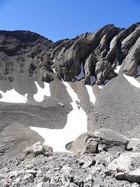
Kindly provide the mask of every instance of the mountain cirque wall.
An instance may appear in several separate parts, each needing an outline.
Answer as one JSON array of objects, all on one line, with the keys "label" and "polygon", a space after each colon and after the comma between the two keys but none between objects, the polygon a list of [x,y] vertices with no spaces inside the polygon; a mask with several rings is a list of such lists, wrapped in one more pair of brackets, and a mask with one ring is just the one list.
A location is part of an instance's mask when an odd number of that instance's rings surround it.
[{"label": "mountain cirque wall", "polygon": [[[80,99],[80,104],[83,105],[84,109],[89,107],[85,90],[81,85],[80,80],[87,85],[95,85],[93,86],[96,96],[96,104],[93,109],[97,110],[93,116],[93,111],[92,111],[90,116],[95,120],[100,121],[99,124],[105,123],[106,119],[110,112],[104,116],[99,117],[100,113],[102,114],[108,106],[107,101],[103,95],[106,95],[104,88],[100,93],[96,85],[103,85],[113,78],[117,76],[120,77],[117,80],[124,84],[124,78],[117,75],[123,73],[132,76],[138,76],[138,70],[140,62],[140,38],[140,23],[136,23],[126,29],[117,28],[113,25],[108,25],[93,33],[85,33],[73,39],[66,39],[55,42],[55,43],[35,33],[28,31],[0,31],[0,89],[5,92],[14,88],[17,92],[23,95],[28,94],[27,103],[38,104],[33,97],[36,92],[37,94],[37,86],[34,81],[37,81],[39,86],[43,88],[43,82],[46,82],[50,84],[51,98],[55,103],[54,98],[58,100],[58,102],[62,101],[70,104],[71,99],[67,94],[61,81],[66,81],[70,82],[72,87],[78,95]],[[125,92],[125,86],[120,86],[115,80],[113,84],[111,80],[108,84],[108,92],[111,94],[106,96],[115,103],[117,107],[120,107],[116,104],[121,101],[123,106],[124,99],[121,99]],[[127,88],[129,97],[134,94],[137,95],[134,88],[129,89],[129,85],[125,84],[128,88]],[[124,113],[124,118],[128,118],[129,111],[130,113],[132,108],[127,106],[129,109],[126,117]],[[122,114],[115,116],[122,121]],[[70,105],[66,112],[67,114],[70,110]],[[119,98],[118,95],[118,86],[120,87],[119,94]],[[61,94],[62,89],[65,94]],[[113,97],[118,97],[114,101]],[[118,113],[117,109],[114,113]],[[100,119],[104,119],[102,123]],[[126,123],[130,119],[126,119]],[[113,125],[117,122],[113,121]],[[119,122],[119,126],[123,123]],[[80,93],[81,88],[83,93]],[[47,104],[50,103],[47,99]],[[90,107],[89,111],[93,110]],[[112,86],[116,84],[116,87]],[[112,123],[111,119],[109,123]],[[93,122],[92,118],[91,125]],[[129,93],[132,90],[130,94]]]},{"label": "mountain cirque wall", "polygon": [[[102,28],[94,33],[86,33],[79,36],[73,39],[67,39],[61,40],[55,43],[35,33],[27,31],[0,31],[0,62],[1,68],[0,77],[2,81],[4,79],[12,82],[16,75],[14,74],[24,75],[28,73],[28,76],[33,76],[36,78],[40,77],[44,82],[50,82],[57,77],[61,80],[68,81],[74,81],[77,79],[81,79],[83,78],[86,84],[92,84],[95,82],[91,81],[91,76],[95,76],[97,84],[103,84],[105,80],[109,80],[113,78],[117,75],[115,71],[116,66],[122,65],[121,71],[128,75],[132,76],[136,74],[138,66],[140,62],[139,48],[140,42],[139,35],[140,37],[140,24],[137,23],[126,29],[117,28],[113,25],[108,25]],[[78,77],[81,71],[81,66],[83,66],[84,72],[83,77]]]},{"label": "mountain cirque wall", "polygon": [[[0,184],[26,186],[90,186],[96,185],[113,186],[131,186],[130,182],[136,182],[140,183],[139,167],[140,159],[139,151],[140,123],[140,98],[139,100],[140,90],[139,70],[140,64],[140,23],[137,23],[126,29],[117,28],[113,25],[108,25],[93,33],[85,33],[73,39],[66,39],[54,42],[43,37],[38,34],[28,31],[0,31],[0,120],[0,154],[1,158],[0,167]],[[67,129],[67,122],[68,118],[74,111],[74,107],[79,113],[80,109],[87,118],[87,132],[79,136],[74,142],[68,143],[69,149],[75,152],[71,154],[67,153],[53,153],[51,148],[41,145],[45,140],[37,133],[31,130],[29,127],[45,128],[51,131],[56,130]],[[11,99],[16,92],[16,101],[21,96],[18,103],[7,103],[3,99],[7,93],[11,93]],[[75,93],[75,98],[70,95],[70,90]],[[76,120],[73,126],[78,126],[80,122]],[[128,161],[126,165],[122,161],[124,158]],[[122,181],[118,182],[116,179],[129,181],[128,183]],[[36,96],[43,92],[41,99]],[[42,143],[33,144],[39,141]],[[22,152],[27,147],[26,152]],[[77,114],[74,119],[78,118]],[[20,102],[21,97],[23,102]],[[55,167],[52,167],[52,162]],[[134,183],[133,186],[138,186]],[[92,97],[89,93],[92,93]]]},{"label": "mountain cirque wall", "polygon": [[[67,115],[72,109],[71,104],[71,98],[63,83],[63,82],[68,82],[76,93],[79,99],[80,105],[85,111],[88,117],[88,130],[96,129],[105,126],[109,128],[114,128],[118,131],[123,131],[123,134],[128,135],[132,131],[131,127],[133,126],[134,136],[139,136],[135,131],[135,126],[139,129],[139,104],[139,90],[133,86],[124,78],[123,73],[127,75],[136,77],[139,75],[140,55],[140,23],[136,23],[126,29],[117,28],[113,25],[108,25],[93,33],[85,33],[73,39],[66,39],[55,42],[55,43],[35,33],[28,31],[0,31],[0,97],[9,90],[13,89],[20,94],[24,96],[24,100],[27,101],[26,107],[19,106],[21,113],[19,118],[21,123],[24,117],[30,121],[30,125],[38,126],[38,122],[41,127],[47,127],[47,118],[50,122],[49,128],[55,128],[56,124],[55,119],[51,125],[51,112],[52,110],[57,122],[57,120],[60,113],[61,117],[57,123],[57,128],[62,128],[66,125]],[[39,101],[36,100],[35,95],[39,86],[41,91],[48,84],[50,88],[51,96],[47,96],[43,99]],[[85,85],[91,85],[96,98],[96,103],[90,101],[94,98],[89,98]],[[8,110],[14,112],[13,107],[5,105],[4,108],[10,108],[4,110],[5,117],[9,115]],[[38,105],[42,106],[41,112],[43,108],[47,106],[48,110],[40,114]],[[30,118],[36,114],[39,117],[32,123]],[[103,89],[99,90],[98,85],[106,85]],[[29,115],[29,111],[28,108],[32,108],[30,117]],[[60,107],[61,102],[66,107]],[[13,117],[12,122],[17,119],[17,117]],[[2,108],[1,116],[4,116]],[[3,121],[8,119],[6,118],[2,117]],[[48,116],[43,119],[45,114]],[[3,104],[0,105],[3,108]],[[132,97],[129,101],[127,100]]]}]

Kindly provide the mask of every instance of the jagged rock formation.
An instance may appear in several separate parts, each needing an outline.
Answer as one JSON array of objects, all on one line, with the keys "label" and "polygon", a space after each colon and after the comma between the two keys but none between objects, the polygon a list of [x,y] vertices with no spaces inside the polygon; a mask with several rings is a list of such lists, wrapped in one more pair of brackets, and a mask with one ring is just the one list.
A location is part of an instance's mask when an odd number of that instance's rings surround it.
[{"label": "jagged rock formation", "polygon": [[[140,66],[140,23],[136,23],[128,28],[117,28],[113,25],[108,25],[93,33],[88,33],[82,34],[73,39],[66,39],[54,42],[35,33],[28,31],[0,31],[0,134],[0,154],[1,158],[0,167],[0,185],[45,186],[77,186],[110,185],[113,183],[117,186],[125,185],[124,181],[116,181],[119,180],[128,180],[128,187],[131,182],[137,182],[132,185],[136,187],[139,182],[139,163],[140,111],[140,101],[139,97],[140,93],[140,74],[139,70]],[[128,154],[130,157],[128,165],[132,163],[136,166],[122,170],[122,164],[120,160],[123,158],[128,158]],[[50,169],[50,173],[55,173],[54,179],[43,164],[47,162],[51,165],[53,159],[57,161],[55,169]],[[54,147],[54,151],[66,150],[65,147],[75,153],[53,153],[50,146]],[[23,170],[32,159],[36,163],[37,167],[33,166],[27,170]],[[11,160],[16,156],[18,162],[16,167],[15,162]],[[68,172],[68,176],[63,175],[65,171]],[[22,170],[15,171],[17,166]],[[62,165],[58,162],[59,158],[62,162]],[[132,162],[135,156],[137,161]],[[21,155],[25,157],[21,161]],[[43,142],[49,146],[42,145]],[[39,159],[43,160],[42,165]],[[57,176],[60,171],[60,178]],[[36,168],[40,166],[40,171]],[[2,172],[6,174],[3,177]],[[80,176],[84,177],[84,181]]]},{"label": "jagged rock formation", "polygon": [[75,81],[76,77],[80,74],[81,70],[81,66],[83,66],[84,76],[78,78],[80,79],[84,78],[86,84],[91,84],[90,79],[91,76],[95,76],[97,84],[102,84],[107,79],[111,79],[117,75],[114,70],[117,65],[122,65],[122,72],[128,75],[135,75],[137,71],[137,67],[139,64],[140,59],[139,54],[139,48],[140,24],[137,23],[126,29],[117,28],[113,25],[108,25],[94,33],[89,33],[83,34],[71,40],[69,39],[65,39],[54,43],[51,41],[35,33],[27,31],[1,31],[0,34],[1,67],[1,79],[7,79],[12,82],[15,77],[14,73],[17,72],[23,74],[25,70],[28,70],[28,75],[31,76],[41,77],[43,81],[50,82],[57,76],[57,77],[66,81]]}]

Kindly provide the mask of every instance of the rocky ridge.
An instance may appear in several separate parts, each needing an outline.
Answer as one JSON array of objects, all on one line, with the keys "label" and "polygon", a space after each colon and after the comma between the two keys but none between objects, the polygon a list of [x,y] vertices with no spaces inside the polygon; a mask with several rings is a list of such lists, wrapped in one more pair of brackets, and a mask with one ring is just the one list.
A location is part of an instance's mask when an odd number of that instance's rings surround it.
[{"label": "rocky ridge", "polygon": [[[92,76],[95,76],[95,81],[98,84],[104,84],[106,80],[109,80],[113,78],[117,75],[115,71],[116,66],[122,66],[120,71],[126,74],[132,76],[136,75],[137,71],[137,67],[139,64],[140,57],[139,56],[139,49],[140,23],[136,23],[126,29],[117,28],[113,25],[108,25],[102,28],[94,33],[86,33],[79,36],[73,39],[67,39],[61,40],[55,43],[35,33],[27,31],[1,31],[0,35],[1,67],[1,79],[7,79],[11,82],[15,75],[12,75],[16,72],[13,70],[18,70],[18,72],[25,74],[25,65],[24,61],[26,61],[26,65],[28,69],[28,75],[30,76],[41,77],[43,81],[49,82],[53,81],[56,77],[62,80],[67,81],[76,81],[76,79],[84,79],[85,84],[93,84],[94,82],[90,80]],[[83,66],[83,77],[78,77],[81,71],[81,66]],[[13,64],[12,61],[12,57],[17,63]],[[17,66],[15,69],[15,65]]]}]

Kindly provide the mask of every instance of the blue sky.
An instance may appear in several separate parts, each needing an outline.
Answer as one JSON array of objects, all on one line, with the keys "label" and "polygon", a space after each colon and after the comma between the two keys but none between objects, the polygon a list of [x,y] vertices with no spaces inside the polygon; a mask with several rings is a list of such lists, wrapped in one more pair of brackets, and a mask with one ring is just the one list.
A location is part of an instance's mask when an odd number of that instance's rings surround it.
[{"label": "blue sky", "polygon": [[59,40],[65,38],[72,38],[76,36],[85,32],[93,32],[105,25],[112,23],[116,26],[121,27],[127,27],[136,22],[140,22],[140,0],[0,0],[0,30],[28,30],[36,32],[54,41]]}]

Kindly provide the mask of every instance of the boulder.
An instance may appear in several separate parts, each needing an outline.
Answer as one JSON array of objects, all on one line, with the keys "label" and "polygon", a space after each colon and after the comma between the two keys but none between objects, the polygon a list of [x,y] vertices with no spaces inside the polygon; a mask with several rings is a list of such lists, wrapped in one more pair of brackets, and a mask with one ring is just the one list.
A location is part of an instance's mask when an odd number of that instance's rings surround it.
[{"label": "boulder", "polygon": [[108,166],[108,170],[110,170],[120,172],[127,172],[132,171],[140,167],[140,152],[129,152],[125,153],[121,153],[119,157],[113,160]]},{"label": "boulder", "polygon": [[42,154],[44,153],[43,148],[43,144],[40,142],[38,142],[34,144],[33,147],[33,152],[35,155]]},{"label": "boulder", "polygon": [[101,164],[105,166],[108,166],[112,161],[113,160],[116,158],[116,155],[112,155],[111,153],[104,151],[101,152],[95,156],[96,166],[101,165]]},{"label": "boulder", "polygon": [[43,145],[43,149],[45,156],[51,156],[53,152],[53,148],[47,145]]},{"label": "boulder", "polygon": [[126,153],[121,153],[119,157],[113,160],[108,166],[108,172],[112,172],[113,171],[115,175],[115,178],[119,180],[126,180],[130,182],[140,183],[140,152],[128,152]]},{"label": "boulder", "polygon": [[96,153],[97,151],[98,144],[96,140],[95,139],[91,137],[92,138],[88,137],[86,140],[86,143],[85,152],[89,153],[93,154],[91,153]]},{"label": "boulder", "polygon": [[28,173],[23,177],[23,181],[33,181],[34,179],[34,175],[29,173]]},{"label": "boulder", "polygon": [[82,134],[75,139],[77,140],[74,140],[71,144],[71,146],[70,151],[77,152],[84,152],[86,149],[86,140],[88,136],[87,133],[84,133]]},{"label": "boulder", "polygon": [[136,151],[140,150],[140,139],[135,138],[131,138],[129,141],[128,145],[127,146],[128,151],[129,150]]},{"label": "boulder", "polygon": [[[96,130],[92,133],[85,133],[79,136],[76,140],[71,143],[71,147],[70,150],[76,152],[77,152],[96,153],[102,151],[110,149],[117,146],[120,147],[124,150],[126,147],[129,141],[130,140],[126,137],[110,129],[105,129],[103,128],[101,129]],[[117,150],[116,151],[117,153]]]},{"label": "boulder", "polygon": [[47,174],[43,176],[43,182],[50,182],[51,180],[50,176],[49,178]]},{"label": "boulder", "polygon": [[25,148],[24,152],[26,156],[29,154],[33,153],[33,149],[32,146],[30,147],[26,147],[26,150]]},{"label": "boulder", "polygon": [[114,131],[110,129],[107,129],[103,128],[101,129],[95,130],[92,135],[97,142],[98,142],[98,147],[101,143],[101,145],[105,145],[105,147],[103,148],[108,149],[115,146],[124,146],[124,148],[126,147],[129,141],[130,140],[126,137],[122,135],[121,134]]},{"label": "boulder", "polygon": [[25,173],[30,174],[31,174],[35,177],[37,173],[37,171],[35,170],[29,170],[29,169],[25,171]]},{"label": "boulder", "polygon": [[53,150],[50,146],[46,145],[42,145],[44,144],[40,142],[36,142],[36,143],[31,146],[32,147],[27,147],[24,151],[25,155],[27,156],[27,155],[32,153],[36,156],[40,154],[43,154],[45,156],[51,156],[53,152]]},{"label": "boulder", "polygon": [[126,180],[130,182],[135,182],[139,184],[140,184],[140,168],[136,168],[138,169],[128,172],[122,172],[118,173],[115,175],[116,179],[121,180]]},{"label": "boulder", "polygon": [[63,166],[61,170],[62,174],[62,182],[65,186],[65,184],[70,184],[71,180],[73,180],[73,176],[74,178],[73,174],[73,170],[70,166],[66,165],[64,166]]},{"label": "boulder", "polygon": [[86,133],[85,133],[81,135],[76,139],[76,140],[71,143],[71,147],[70,151],[77,152],[84,152],[91,153],[95,153],[97,149],[97,142],[92,139],[93,138],[89,138],[90,135]]},{"label": "boulder", "polygon": [[80,166],[83,168],[91,167],[91,166],[95,165],[95,160],[93,156],[89,155],[87,155],[83,154],[79,159],[78,161]]}]

